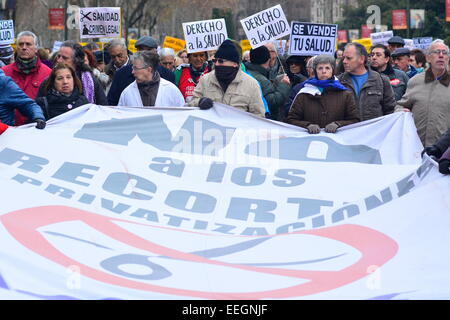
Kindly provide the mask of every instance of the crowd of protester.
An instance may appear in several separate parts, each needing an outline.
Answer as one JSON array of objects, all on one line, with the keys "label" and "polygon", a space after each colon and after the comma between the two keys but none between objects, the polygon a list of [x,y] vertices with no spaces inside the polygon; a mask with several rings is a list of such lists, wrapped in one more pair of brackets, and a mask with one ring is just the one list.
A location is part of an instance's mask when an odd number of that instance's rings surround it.
[{"label": "crowd of protester", "polygon": [[421,141],[425,148],[423,152],[438,159],[441,173],[449,174],[450,161],[450,100],[449,47],[441,40],[435,40],[426,51],[405,48],[405,41],[396,35],[390,39],[387,46],[380,44],[372,46],[370,52],[360,43],[349,43],[337,49],[335,55],[301,56],[280,54],[274,42],[243,52],[238,42],[226,39],[215,52],[188,52],[184,49],[177,52],[170,48],[160,48],[158,42],[150,36],[142,37],[135,42],[136,53],[129,52],[124,39],[113,39],[102,49],[92,42],[83,47],[75,41],[64,41],[57,52],[38,47],[38,38],[33,32],[24,31],[17,34],[16,51],[9,45],[0,45],[0,134],[10,127],[35,122],[38,129],[44,129],[47,120],[89,103],[112,106],[137,107],[191,106],[206,110],[214,107],[214,103],[221,103],[275,121],[281,121],[304,128],[312,135],[322,132],[335,133],[345,126],[397,112],[411,112]]}]

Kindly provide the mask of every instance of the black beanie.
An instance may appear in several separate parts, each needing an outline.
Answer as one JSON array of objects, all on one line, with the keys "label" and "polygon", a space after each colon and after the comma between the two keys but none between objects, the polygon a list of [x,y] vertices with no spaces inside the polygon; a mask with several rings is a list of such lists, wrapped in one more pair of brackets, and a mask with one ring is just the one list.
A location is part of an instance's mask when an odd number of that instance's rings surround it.
[{"label": "black beanie", "polygon": [[270,58],[270,53],[267,47],[263,45],[255,49],[251,49],[250,52],[250,62],[256,64],[260,65],[266,63]]},{"label": "black beanie", "polygon": [[215,54],[215,58],[220,58],[235,62],[239,64],[240,62],[240,56],[234,43],[230,40],[225,40],[220,46],[216,52]]}]

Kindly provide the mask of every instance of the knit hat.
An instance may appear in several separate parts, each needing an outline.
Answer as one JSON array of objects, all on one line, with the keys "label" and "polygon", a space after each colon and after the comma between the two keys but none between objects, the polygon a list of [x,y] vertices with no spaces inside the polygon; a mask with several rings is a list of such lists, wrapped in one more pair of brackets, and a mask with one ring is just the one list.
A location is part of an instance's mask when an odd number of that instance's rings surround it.
[{"label": "knit hat", "polygon": [[2,44],[4,45],[0,45],[0,59],[9,59],[14,55],[14,51],[10,44]]},{"label": "knit hat", "polygon": [[270,58],[270,53],[267,47],[263,45],[255,49],[251,49],[250,52],[250,59],[251,63],[258,64],[258,65],[266,63]]},{"label": "knit hat", "polygon": [[240,57],[236,47],[233,43],[233,42],[229,40],[225,40],[220,46],[216,52],[215,54],[215,58],[220,58],[235,62],[239,64],[240,62]]}]

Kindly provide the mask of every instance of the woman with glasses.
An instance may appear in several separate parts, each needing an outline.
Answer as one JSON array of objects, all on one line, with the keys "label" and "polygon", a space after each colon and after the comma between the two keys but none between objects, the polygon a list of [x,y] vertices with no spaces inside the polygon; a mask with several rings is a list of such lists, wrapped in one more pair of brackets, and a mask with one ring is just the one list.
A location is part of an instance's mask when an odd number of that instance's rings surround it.
[{"label": "woman with glasses", "polygon": [[159,57],[157,53],[149,51],[138,51],[133,55],[132,68],[132,73],[135,79],[129,86],[125,88],[120,97],[118,106],[139,107],[182,106],[185,104],[184,98],[176,86],[172,83],[162,78],[157,70],[159,63]]}]

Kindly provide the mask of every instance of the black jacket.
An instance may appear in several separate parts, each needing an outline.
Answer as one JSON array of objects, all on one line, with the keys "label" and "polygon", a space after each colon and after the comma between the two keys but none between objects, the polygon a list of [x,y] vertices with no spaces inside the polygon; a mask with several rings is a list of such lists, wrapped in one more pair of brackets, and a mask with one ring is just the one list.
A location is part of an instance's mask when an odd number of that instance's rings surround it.
[{"label": "black jacket", "polygon": [[89,103],[87,99],[84,95],[79,94],[78,90],[74,90],[71,96],[67,96],[55,94],[52,90],[45,95],[36,99],[37,105],[38,103],[43,111],[44,115],[47,120],[69,111],[80,106],[84,105]]},{"label": "black jacket", "polygon": [[[128,85],[135,81],[135,79],[132,73],[132,64],[127,65],[116,71],[110,88],[107,96],[108,104],[112,106],[117,106],[122,92]],[[162,78],[175,84],[175,77],[173,72],[159,65],[157,70],[161,77]]]}]

